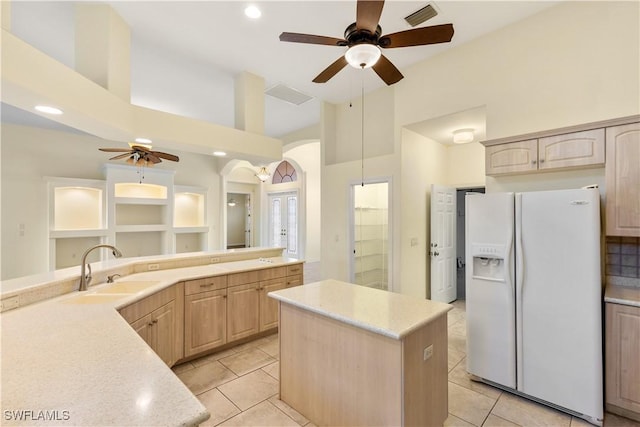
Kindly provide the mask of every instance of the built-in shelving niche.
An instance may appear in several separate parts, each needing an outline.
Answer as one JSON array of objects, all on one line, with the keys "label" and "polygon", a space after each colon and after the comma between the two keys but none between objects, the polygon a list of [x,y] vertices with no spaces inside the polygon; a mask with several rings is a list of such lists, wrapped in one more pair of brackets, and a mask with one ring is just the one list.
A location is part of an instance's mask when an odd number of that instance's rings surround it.
[{"label": "built-in shelving niche", "polygon": [[[137,168],[118,164],[106,164],[105,169],[106,181],[47,177],[49,188],[49,228],[50,250],[49,265],[51,270],[79,265],[84,251],[94,245],[105,243],[117,246],[125,257],[147,256],[202,251],[208,250],[209,228],[207,224],[206,207],[207,188],[188,186],[173,186],[174,171],[145,169],[144,183],[140,181]],[[88,260],[93,262],[111,258],[110,251],[92,251]]]},{"label": "built-in shelving niche", "polygon": [[[49,264],[51,270],[64,268],[80,264],[82,255],[87,248],[97,244],[104,243],[107,235],[105,197],[105,181],[94,180],[45,177],[49,190]],[[96,253],[90,256],[90,261],[99,261],[100,254]]]}]

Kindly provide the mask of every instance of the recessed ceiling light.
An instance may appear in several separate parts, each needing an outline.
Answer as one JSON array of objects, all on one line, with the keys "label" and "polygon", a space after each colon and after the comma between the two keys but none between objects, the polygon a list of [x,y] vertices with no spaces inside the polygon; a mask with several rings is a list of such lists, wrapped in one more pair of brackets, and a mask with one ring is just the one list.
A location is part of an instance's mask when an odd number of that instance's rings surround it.
[{"label": "recessed ceiling light", "polygon": [[135,138],[135,142],[141,143],[142,144],[151,144],[152,142],[153,141],[147,138],[137,137],[139,138]]},{"label": "recessed ceiling light", "polygon": [[221,157],[226,156],[226,152],[220,151],[214,151],[213,154],[215,156]]},{"label": "recessed ceiling light", "polygon": [[244,11],[245,15],[248,17],[252,19],[257,19],[261,17],[261,13],[260,9],[256,6],[255,5],[251,5],[247,7],[246,7]]},{"label": "recessed ceiling light", "polygon": [[42,105],[38,105],[34,107],[37,111],[48,114],[59,115],[63,114],[63,111],[57,108],[49,106]]}]

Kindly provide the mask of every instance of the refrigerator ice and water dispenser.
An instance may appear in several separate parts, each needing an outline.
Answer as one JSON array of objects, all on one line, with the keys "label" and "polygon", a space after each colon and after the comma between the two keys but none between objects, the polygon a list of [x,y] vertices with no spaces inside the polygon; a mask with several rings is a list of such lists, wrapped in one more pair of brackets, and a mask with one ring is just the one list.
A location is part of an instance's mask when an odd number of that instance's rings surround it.
[{"label": "refrigerator ice and water dispenser", "polygon": [[473,259],[472,270],[472,277],[474,278],[495,281],[504,281],[505,277],[505,245],[487,244],[472,244],[471,250]]}]

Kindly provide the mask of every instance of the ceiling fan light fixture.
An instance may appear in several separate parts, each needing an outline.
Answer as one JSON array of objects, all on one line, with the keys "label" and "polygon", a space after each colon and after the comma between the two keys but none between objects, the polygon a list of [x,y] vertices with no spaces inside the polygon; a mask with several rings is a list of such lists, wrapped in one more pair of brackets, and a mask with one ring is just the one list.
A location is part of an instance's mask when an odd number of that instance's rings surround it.
[{"label": "ceiling fan light fixture", "polygon": [[375,45],[366,43],[362,43],[350,47],[345,54],[345,58],[350,65],[355,68],[370,68],[378,61],[381,55],[380,49]]},{"label": "ceiling fan light fixture", "polygon": [[466,128],[468,129],[460,129],[453,132],[453,142],[456,144],[463,144],[472,142],[474,139],[474,129]]},{"label": "ceiling fan light fixture", "polygon": [[267,170],[265,166],[262,166],[256,175],[261,182],[265,182],[271,175],[270,174]]},{"label": "ceiling fan light fixture", "polygon": [[233,207],[237,204],[236,203],[234,199],[232,197],[231,199],[229,199],[227,204],[229,205],[227,206]]}]

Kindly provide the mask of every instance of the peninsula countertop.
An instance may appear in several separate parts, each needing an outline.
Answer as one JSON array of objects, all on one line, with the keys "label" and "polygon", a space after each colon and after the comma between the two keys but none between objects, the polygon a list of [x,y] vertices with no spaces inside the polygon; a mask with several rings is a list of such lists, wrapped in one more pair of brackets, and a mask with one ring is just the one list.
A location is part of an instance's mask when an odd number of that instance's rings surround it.
[{"label": "peninsula countertop", "polygon": [[160,425],[197,425],[208,418],[207,410],[118,313],[118,309],[183,280],[192,279],[303,262],[299,260],[278,257],[266,260],[247,260],[134,274],[121,278],[114,283],[130,281],[156,282],[142,291],[125,295],[115,295],[103,303],[75,304],[71,300],[103,290],[114,285],[104,284],[92,286],[88,292],[75,292],[1,314],[2,336],[2,425],[135,425],[139,426]]},{"label": "peninsula countertop", "polygon": [[427,300],[361,286],[335,280],[325,280],[302,286],[271,292],[267,295],[282,302],[376,333],[395,339],[401,339],[413,331],[447,313],[453,307],[449,304]]}]

